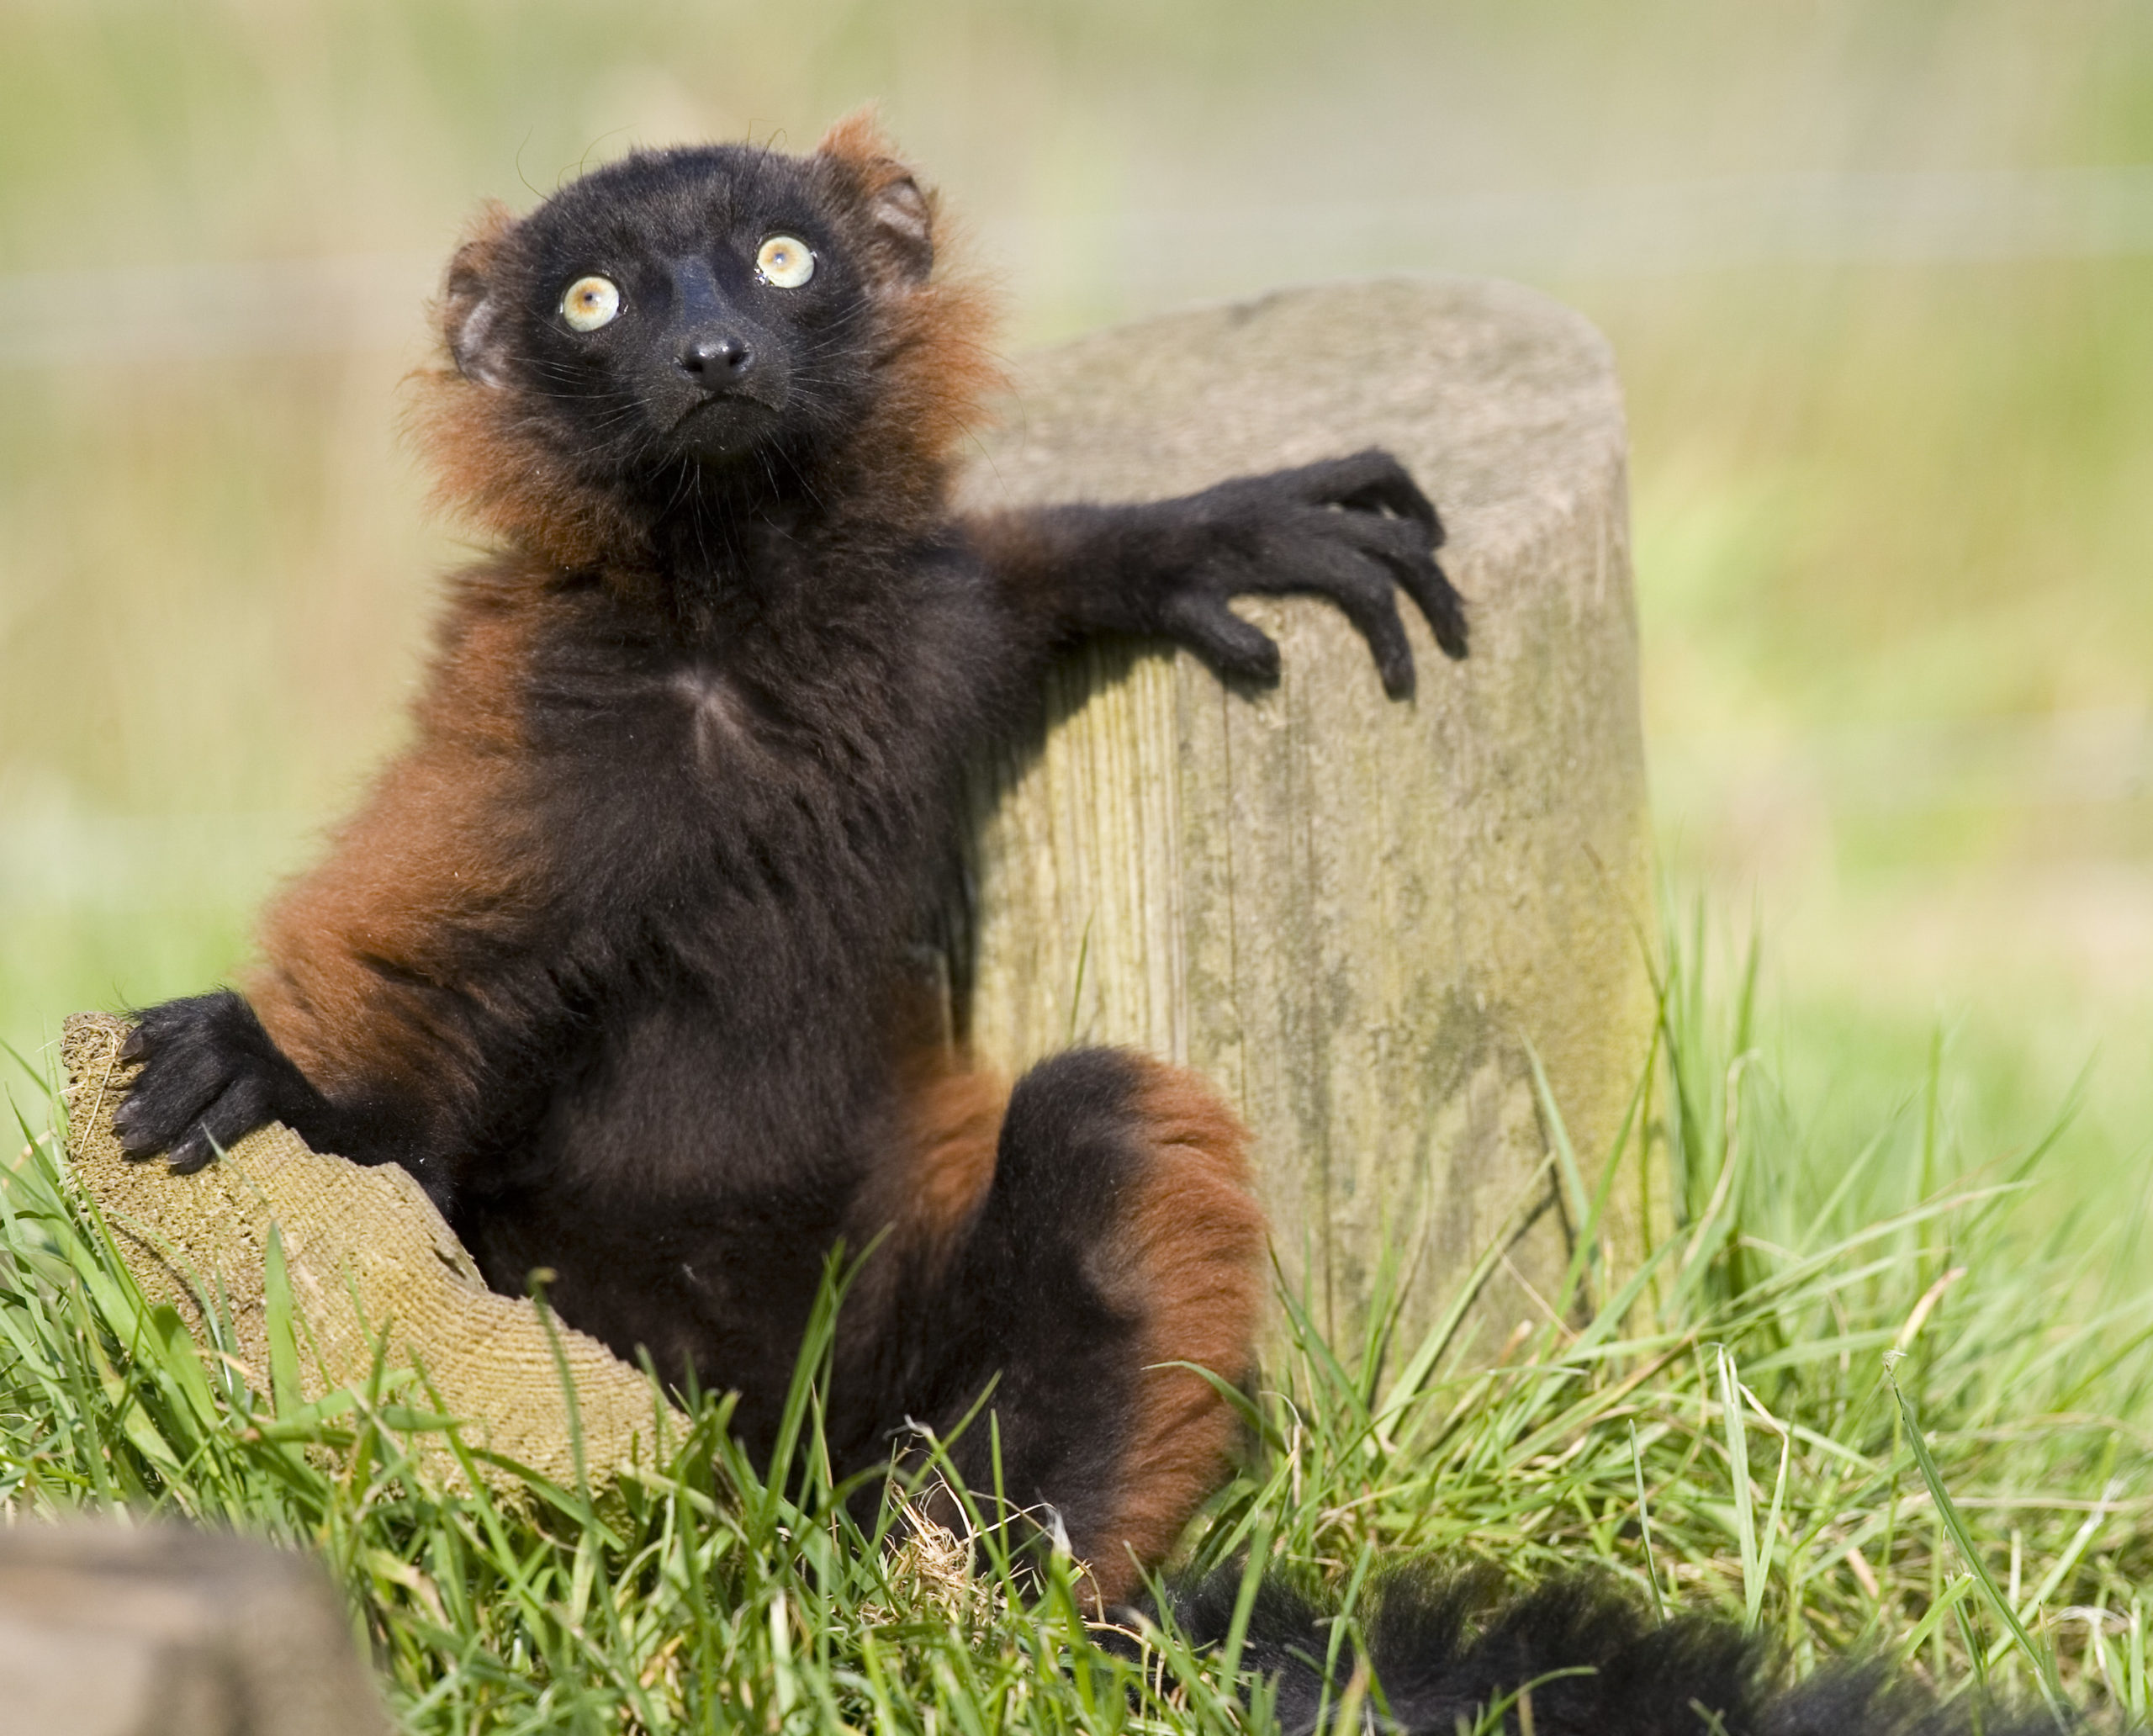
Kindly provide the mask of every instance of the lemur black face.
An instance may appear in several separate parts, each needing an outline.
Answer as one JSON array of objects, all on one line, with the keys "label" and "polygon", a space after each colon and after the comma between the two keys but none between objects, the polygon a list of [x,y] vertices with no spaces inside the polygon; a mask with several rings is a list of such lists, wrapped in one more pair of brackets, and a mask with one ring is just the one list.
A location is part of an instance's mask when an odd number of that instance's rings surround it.
[{"label": "lemur black face", "polygon": [[815,161],[733,146],[635,156],[569,185],[514,228],[488,266],[482,292],[458,323],[452,280],[452,341],[459,368],[480,384],[521,393],[579,465],[625,481],[671,486],[683,463],[722,470],[754,455],[802,457],[856,425],[869,382],[877,282],[860,256],[858,214],[837,208],[815,174]]}]

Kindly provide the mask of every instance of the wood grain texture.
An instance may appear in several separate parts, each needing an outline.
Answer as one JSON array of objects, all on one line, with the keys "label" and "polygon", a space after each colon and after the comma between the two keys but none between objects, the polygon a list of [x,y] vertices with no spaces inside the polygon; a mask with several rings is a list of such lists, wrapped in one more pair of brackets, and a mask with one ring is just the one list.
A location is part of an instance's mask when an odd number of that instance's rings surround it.
[{"label": "wood grain texture", "polygon": [[[1099,334],[1020,363],[1015,400],[965,479],[967,505],[1161,498],[1225,478],[1383,445],[1400,456],[1436,501],[1450,533],[1444,563],[1470,606],[1472,657],[1451,664],[1408,608],[1420,686],[1411,702],[1387,701],[1365,645],[1335,611],[1303,599],[1238,605],[1281,642],[1285,673],[1274,691],[1229,692],[1189,654],[1135,645],[1096,647],[1056,671],[1042,728],[980,771],[964,1022],[981,1058],[1010,1069],[1076,1041],[1126,1042],[1200,1069],[1222,1085],[1256,1131],[1259,1181],[1284,1268],[1334,1335],[1358,1327],[1387,1248],[1410,1271],[1404,1342],[1412,1344],[1492,1241],[1510,1245],[1477,1317],[1486,1352],[1560,1283],[1574,1225],[1554,1178],[1527,1056],[1537,1053],[1590,1183],[1616,1135],[1649,1049],[1650,863],[1627,520],[1625,424],[1610,351],[1582,318],[1531,290],[1493,281],[1433,278],[1306,288]],[[1611,1200],[1614,1246],[1637,1251],[1655,1212],[1634,1163]]]},{"label": "wood grain texture", "polygon": [[[532,1300],[489,1292],[468,1253],[418,1183],[394,1163],[366,1167],[311,1151],[291,1130],[274,1122],[245,1136],[198,1176],[172,1176],[164,1162],[128,1161],[113,1129],[113,1114],[136,1069],[118,1057],[130,1025],[109,1014],[79,1014],[66,1020],[62,1041],[71,1176],[94,1201],[147,1303],[175,1307],[205,1352],[232,1358],[265,1403],[272,1389],[265,1262],[272,1228],[282,1240],[293,1298],[301,1398],[309,1403],[340,1389],[368,1389],[378,1355],[422,1410],[436,1396],[497,1500],[520,1506],[537,1500],[518,1465],[571,1490],[586,1480],[594,1493],[609,1497],[621,1478],[660,1463],[689,1426],[646,1378],[594,1338],[542,1315]],[[463,1462],[440,1433],[412,1437],[415,1456],[447,1489],[468,1487]],[[226,1336],[212,1334],[201,1298],[222,1298]],[[422,1370],[426,1388],[405,1385],[405,1369]],[[572,1415],[563,1378],[574,1382]]]}]

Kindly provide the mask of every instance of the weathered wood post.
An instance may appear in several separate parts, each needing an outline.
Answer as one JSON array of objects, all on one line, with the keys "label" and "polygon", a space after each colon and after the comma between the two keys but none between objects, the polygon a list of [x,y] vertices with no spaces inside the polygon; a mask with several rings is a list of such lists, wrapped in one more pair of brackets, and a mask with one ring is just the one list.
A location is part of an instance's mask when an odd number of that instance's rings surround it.
[{"label": "weathered wood post", "polygon": [[[1444,560],[1471,609],[1472,658],[1450,664],[1408,606],[1420,681],[1413,702],[1387,701],[1364,644],[1334,610],[1306,600],[1241,606],[1281,642],[1285,674],[1275,691],[1230,693],[1192,656],[1154,648],[1102,647],[1058,672],[1042,734],[981,770],[966,1006],[976,1051],[1010,1069],[1075,1041],[1128,1042],[1202,1068],[1235,1099],[1256,1133],[1262,1186],[1283,1266],[1335,1338],[1360,1327],[1387,1244],[1409,1274],[1401,1332],[1411,1346],[1491,1242],[1509,1243],[1479,1316],[1499,1334],[1542,1312],[1568,1261],[1570,1214],[1531,1075],[1537,1055],[1590,1187],[1644,1068],[1652,1023],[1648,823],[1627,531],[1624,421],[1610,351],[1584,319],[1533,291],[1494,281],[1434,278],[1307,288],[1095,335],[1021,363],[1014,405],[965,479],[971,505],[1168,496],[1227,476],[1383,445],[1402,458],[1437,503],[1451,536]],[[1612,1246],[1637,1250],[1653,1211],[1634,1162],[1609,1203]]]}]

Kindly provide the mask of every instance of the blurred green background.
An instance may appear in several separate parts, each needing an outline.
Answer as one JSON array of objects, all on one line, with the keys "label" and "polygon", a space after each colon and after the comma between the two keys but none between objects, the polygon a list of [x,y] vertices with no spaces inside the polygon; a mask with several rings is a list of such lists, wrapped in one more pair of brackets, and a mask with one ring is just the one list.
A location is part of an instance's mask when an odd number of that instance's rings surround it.
[{"label": "blurred green background", "polygon": [[1669,880],[1766,960],[1765,1043],[1826,1163],[1912,1091],[1939,1038],[1950,1062],[1941,1116],[1971,1162],[2034,1136],[2092,1062],[2053,1206],[2136,1198],[2153,1119],[2153,8],[2140,3],[1565,0],[1410,5],[1139,0],[563,5],[488,0],[0,0],[0,1035],[33,1057],[71,1008],[152,999],[213,982],[242,956],[250,913],[396,736],[436,572],[458,553],[422,516],[424,483],[394,442],[399,378],[422,356],[421,304],[466,212],[486,194],[520,205],[629,145],[709,136],[808,145],[830,118],[873,97],[1008,288],[1012,347],[1192,301],[1330,276],[1447,267],[1522,277],[1581,306],[1614,340],[1632,411],[1637,567],[1654,792]]}]

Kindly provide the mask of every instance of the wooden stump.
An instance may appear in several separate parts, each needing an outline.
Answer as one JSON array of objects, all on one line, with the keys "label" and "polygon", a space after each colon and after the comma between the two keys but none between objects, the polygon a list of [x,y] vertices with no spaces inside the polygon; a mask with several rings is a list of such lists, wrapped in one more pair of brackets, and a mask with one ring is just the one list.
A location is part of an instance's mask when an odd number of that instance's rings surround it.
[{"label": "wooden stump", "polygon": [[[1013,1069],[1075,1041],[1125,1042],[1196,1066],[1230,1093],[1256,1132],[1262,1191],[1285,1271],[1336,1340],[1361,1326],[1387,1247],[1402,1261],[1407,1346],[1442,1312],[1484,1249],[1507,1244],[1479,1318],[1504,1334],[1558,1289],[1575,1224],[1531,1075],[1537,1055],[1590,1188],[1646,1064],[1653,1009],[1643,938],[1651,930],[1648,823],[1627,531],[1624,421],[1610,351],[1584,319],[1534,292],[1500,282],[1436,278],[1306,288],[1088,336],[1021,364],[1015,402],[965,479],[968,505],[1160,498],[1225,478],[1383,445],[1401,457],[1437,503],[1451,537],[1443,558],[1470,608],[1471,659],[1451,664],[1408,606],[1420,679],[1414,701],[1387,701],[1364,643],[1329,606],[1303,599],[1239,606],[1280,641],[1285,673],[1275,691],[1231,693],[1188,654],[1135,645],[1094,648],[1057,672],[1040,733],[981,771],[971,929],[957,966],[960,1019],[981,1057]],[[1653,1210],[1634,1161],[1609,1203],[1612,1246],[1637,1250]]]},{"label": "wooden stump", "polygon": [[[494,1294],[418,1182],[394,1163],[364,1167],[312,1150],[281,1123],[255,1130],[198,1175],[174,1176],[164,1162],[132,1162],[122,1152],[112,1119],[137,1066],[119,1059],[130,1024],[107,1014],[78,1014],[66,1019],[63,1040],[71,1174],[95,1200],[147,1303],[175,1307],[205,1352],[235,1364],[257,1395],[273,1396],[275,1358],[267,1262],[272,1230],[281,1246],[291,1301],[295,1400],[310,1403],[336,1389],[366,1390],[379,1359],[394,1375],[423,1370],[426,1395],[463,1424],[460,1439],[497,1500],[518,1506],[537,1499],[523,1471],[611,1499],[622,1477],[658,1463],[688,1426],[642,1374],[597,1340],[542,1315],[532,1300]],[[467,1487],[464,1462],[444,1436],[426,1432],[410,1442],[419,1463],[446,1489]],[[228,1313],[221,1338],[210,1333],[199,1297],[220,1297]]]}]

